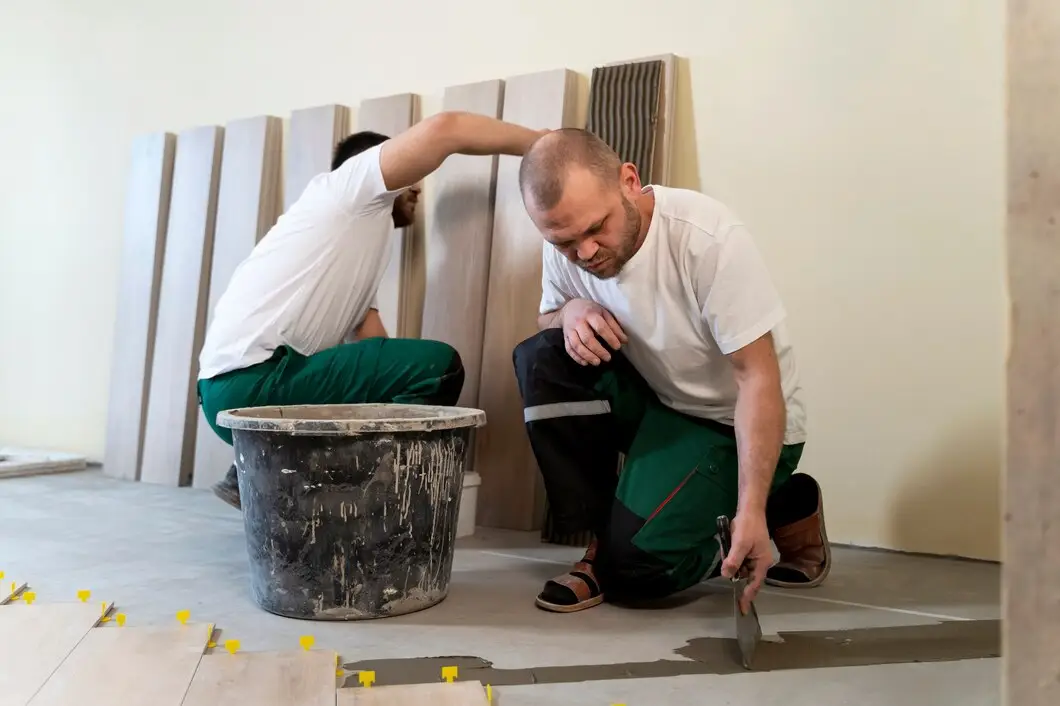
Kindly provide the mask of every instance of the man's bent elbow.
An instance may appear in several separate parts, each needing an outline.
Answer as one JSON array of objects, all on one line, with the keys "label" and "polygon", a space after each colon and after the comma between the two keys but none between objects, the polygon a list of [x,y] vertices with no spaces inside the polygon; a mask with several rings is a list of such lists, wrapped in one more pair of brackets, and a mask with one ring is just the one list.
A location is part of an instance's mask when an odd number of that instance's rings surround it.
[{"label": "man's bent elbow", "polygon": [[429,137],[431,144],[441,148],[449,155],[459,151],[463,143],[462,135],[463,113],[456,111],[445,111],[436,114],[422,121],[422,128]]}]

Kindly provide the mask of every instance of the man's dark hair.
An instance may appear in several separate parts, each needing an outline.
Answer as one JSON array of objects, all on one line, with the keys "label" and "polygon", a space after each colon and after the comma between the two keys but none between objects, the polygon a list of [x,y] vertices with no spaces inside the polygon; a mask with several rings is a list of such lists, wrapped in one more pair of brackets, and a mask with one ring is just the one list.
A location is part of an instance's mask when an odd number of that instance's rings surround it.
[{"label": "man's dark hair", "polygon": [[538,139],[526,153],[520,165],[519,182],[524,199],[528,193],[538,209],[547,210],[552,208],[562,199],[567,173],[571,166],[578,166],[588,170],[606,183],[618,182],[622,161],[615,151],[600,138],[587,130],[574,128],[563,128],[551,132]]},{"label": "man's dark hair", "polygon": [[336,169],[349,159],[388,140],[387,136],[371,131],[360,131],[349,136],[342,140],[336,145],[333,155],[331,170]]}]

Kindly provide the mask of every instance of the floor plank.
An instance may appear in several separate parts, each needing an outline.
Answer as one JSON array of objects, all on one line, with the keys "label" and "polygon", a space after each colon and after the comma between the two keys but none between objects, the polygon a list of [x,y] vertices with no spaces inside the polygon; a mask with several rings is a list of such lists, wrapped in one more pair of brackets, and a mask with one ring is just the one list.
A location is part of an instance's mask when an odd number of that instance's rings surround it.
[{"label": "floor plank", "polygon": [[316,175],[329,171],[335,145],[349,133],[349,107],[331,104],[292,111],[288,134],[284,186],[284,211],[299,198],[311,179]]},{"label": "floor plank", "polygon": [[[541,292],[541,266],[543,238],[526,213],[518,186],[519,157],[501,156],[498,163],[495,210],[478,405],[487,412],[487,426],[477,430],[475,468],[483,476],[479,494],[478,523],[484,526],[526,530],[539,528],[543,513],[544,495],[524,427],[521,401],[512,366],[512,352],[516,344],[537,332],[536,321]],[[535,129],[574,127],[576,120],[577,74],[564,69],[509,78],[505,85],[503,119]]]},{"label": "floor plank", "polygon": [[299,651],[286,652],[251,652],[231,654],[223,653],[203,656],[182,706],[222,706],[226,704],[252,704],[256,706],[334,706],[336,696],[336,654],[332,651]]},{"label": "floor plank", "polygon": [[[416,314],[422,315],[422,237],[416,225],[396,231],[393,235],[390,263],[379,286],[377,298],[380,308],[380,316],[389,336],[396,337],[418,337],[420,327]],[[356,131],[369,130],[391,137],[401,134],[419,120],[419,101],[417,95],[406,93],[362,101],[357,112]]]},{"label": "floor plank", "polygon": [[204,336],[210,262],[213,244],[223,131],[220,126],[204,126],[183,131],[178,136],[158,310],[154,357],[151,374],[140,480],[174,486],[188,484],[192,475],[198,412],[196,385],[198,358]]},{"label": "floor plank", "polygon": [[0,706],[24,706],[45,683],[53,673],[102,617],[101,607],[95,603],[16,604],[0,607],[0,702]]},{"label": "floor plank", "polygon": [[[216,223],[211,262],[207,316],[207,327],[212,317],[214,307],[230,281],[232,274],[276,220],[279,207],[279,173],[281,157],[282,120],[271,116],[259,116],[230,122],[226,124],[218,194]],[[192,486],[206,489],[222,478],[234,460],[232,449],[213,432],[200,408],[197,412],[197,429]]]},{"label": "floor plank", "polygon": [[359,687],[339,689],[337,695],[336,706],[489,706],[484,687],[479,681],[467,681],[463,682],[383,687]]},{"label": "floor plank", "polygon": [[142,453],[159,292],[176,143],[176,136],[170,133],[152,133],[134,139],[125,200],[124,229],[119,274],[119,288],[113,337],[103,471],[111,476],[127,480],[138,480]]},{"label": "floor plank", "polygon": [[104,627],[91,630],[65,660],[30,702],[31,706],[180,706],[206,647],[208,628],[206,624],[190,624],[165,627]]},{"label": "floor plank", "polygon": [[[435,206],[432,229],[426,234],[426,281],[421,334],[423,338],[442,341],[453,346],[460,354],[466,374],[464,386],[458,405],[477,407],[493,228],[497,157],[453,155],[444,162],[434,176]],[[501,114],[504,84],[500,79],[446,88],[442,109],[472,112],[496,118]]]}]

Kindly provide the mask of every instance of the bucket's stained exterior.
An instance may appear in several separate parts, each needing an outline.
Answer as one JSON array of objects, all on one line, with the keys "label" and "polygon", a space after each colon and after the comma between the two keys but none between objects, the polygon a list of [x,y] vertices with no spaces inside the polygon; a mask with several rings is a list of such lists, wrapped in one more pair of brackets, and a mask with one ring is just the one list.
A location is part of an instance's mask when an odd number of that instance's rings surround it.
[{"label": "bucket's stained exterior", "polygon": [[[287,617],[323,620],[359,620],[404,614],[436,605],[448,594],[463,479],[468,459],[470,430],[485,418],[476,410],[461,426],[452,413],[439,419],[416,417],[417,407],[401,405],[402,419],[390,405],[348,405],[313,412],[314,420],[261,416],[271,413],[307,416],[306,407],[233,410],[218,417],[232,427],[254,598],[263,609]],[[335,420],[355,406],[361,417],[345,422]],[[367,417],[387,414],[386,421]]]}]

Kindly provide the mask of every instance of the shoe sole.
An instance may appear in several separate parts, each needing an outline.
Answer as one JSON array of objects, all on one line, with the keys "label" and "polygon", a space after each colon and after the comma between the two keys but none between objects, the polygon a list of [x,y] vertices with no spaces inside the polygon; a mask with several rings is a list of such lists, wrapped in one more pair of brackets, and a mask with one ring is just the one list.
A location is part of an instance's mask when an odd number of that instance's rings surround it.
[{"label": "shoe sole", "polygon": [[227,504],[236,509],[241,511],[241,506],[238,494],[223,488],[220,488],[215,485],[212,489],[215,495]]},{"label": "shoe sole", "polygon": [[574,613],[594,607],[604,602],[604,595],[599,595],[582,602],[570,605],[563,605],[547,602],[538,597],[535,601],[536,606],[546,611],[558,613]]},{"label": "shoe sole", "polygon": [[811,581],[805,582],[785,582],[766,578],[764,582],[771,587],[802,589],[814,588],[822,584],[829,574],[832,566],[832,556],[830,544],[827,533],[825,515],[822,501],[820,510],[821,520],[821,531],[825,552],[825,556],[824,569],[820,575]]}]

